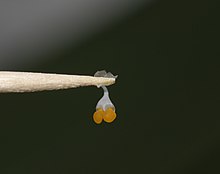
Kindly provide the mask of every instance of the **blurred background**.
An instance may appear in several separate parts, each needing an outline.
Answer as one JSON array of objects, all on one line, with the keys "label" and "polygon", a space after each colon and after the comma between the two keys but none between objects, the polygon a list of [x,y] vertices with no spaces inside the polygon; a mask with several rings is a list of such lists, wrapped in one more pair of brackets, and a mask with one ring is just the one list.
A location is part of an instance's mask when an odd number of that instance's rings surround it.
[{"label": "blurred background", "polygon": [[205,1],[189,0],[182,1],[168,0],[77,0],[73,1],[63,0],[45,1],[21,0],[17,1],[0,1],[0,69],[4,70],[93,75],[98,70],[105,69],[119,76],[116,84],[109,87],[111,98],[116,107],[117,119],[111,124],[96,125],[92,119],[96,104],[102,95],[102,90],[94,87],[88,87],[57,91],[17,94],[0,94],[1,109],[0,124],[0,173],[6,174],[17,173],[27,174],[70,173],[133,173],[164,174],[219,173],[220,137],[219,117],[220,93],[219,33],[220,2],[216,0]]}]

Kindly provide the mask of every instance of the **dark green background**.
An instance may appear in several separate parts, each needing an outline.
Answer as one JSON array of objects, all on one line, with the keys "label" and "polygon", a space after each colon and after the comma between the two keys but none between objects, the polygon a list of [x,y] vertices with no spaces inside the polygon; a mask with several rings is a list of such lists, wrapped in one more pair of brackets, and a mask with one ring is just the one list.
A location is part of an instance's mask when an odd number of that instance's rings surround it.
[{"label": "dark green background", "polygon": [[94,87],[79,88],[67,90],[19,94],[1,94],[1,100],[0,135],[1,139],[0,162],[0,174],[15,173],[47,174],[79,173],[145,173],[152,174],[161,173],[166,174],[219,173],[220,137],[220,68],[218,60],[220,55],[219,46],[219,24],[220,10],[218,1],[176,1],[161,1],[149,7],[144,7],[131,16],[110,27],[86,40],[79,47],[68,47],[64,50],[54,50],[54,54],[50,53],[55,59],[36,66],[18,70],[92,75],[98,70],[105,69],[119,75],[116,85],[109,87],[111,98],[116,107],[118,118],[111,124],[95,125],[92,119],[92,115],[95,110],[95,105],[102,95],[102,90]]}]

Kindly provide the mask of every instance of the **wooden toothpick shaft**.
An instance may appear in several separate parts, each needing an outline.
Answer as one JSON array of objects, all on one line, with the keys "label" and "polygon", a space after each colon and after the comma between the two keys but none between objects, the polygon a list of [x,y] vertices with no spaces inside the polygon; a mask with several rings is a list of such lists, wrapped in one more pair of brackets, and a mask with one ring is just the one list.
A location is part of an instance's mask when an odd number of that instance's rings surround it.
[{"label": "wooden toothpick shaft", "polygon": [[115,83],[115,78],[96,77],[92,76],[76,75],[54,74],[42,73],[22,72],[0,71],[0,93],[17,92],[31,92],[49,90],[56,90],[61,89],[74,88],[82,86],[106,86],[111,85]]}]

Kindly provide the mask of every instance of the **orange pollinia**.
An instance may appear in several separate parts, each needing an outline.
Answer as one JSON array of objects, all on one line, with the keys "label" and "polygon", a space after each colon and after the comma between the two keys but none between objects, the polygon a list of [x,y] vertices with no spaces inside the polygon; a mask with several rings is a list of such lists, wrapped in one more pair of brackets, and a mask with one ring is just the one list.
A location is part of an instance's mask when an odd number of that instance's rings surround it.
[{"label": "orange pollinia", "polygon": [[109,108],[105,111],[104,110],[100,108],[100,109],[97,110],[93,115],[93,119],[96,124],[101,124],[101,123],[103,120],[108,123],[109,123],[113,122],[116,118],[116,114],[114,110],[115,109]]}]

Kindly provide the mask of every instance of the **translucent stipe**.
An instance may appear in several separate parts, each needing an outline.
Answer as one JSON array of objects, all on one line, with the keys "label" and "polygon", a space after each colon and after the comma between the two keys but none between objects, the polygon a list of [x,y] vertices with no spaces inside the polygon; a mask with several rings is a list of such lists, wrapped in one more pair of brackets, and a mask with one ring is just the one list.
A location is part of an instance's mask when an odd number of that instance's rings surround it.
[{"label": "translucent stipe", "polygon": [[104,86],[102,86],[104,92],[103,96],[98,102],[96,106],[96,109],[99,109],[100,108],[104,110],[104,111],[109,108],[109,107],[114,108],[115,111],[115,108],[109,97],[109,93],[107,88]]}]

